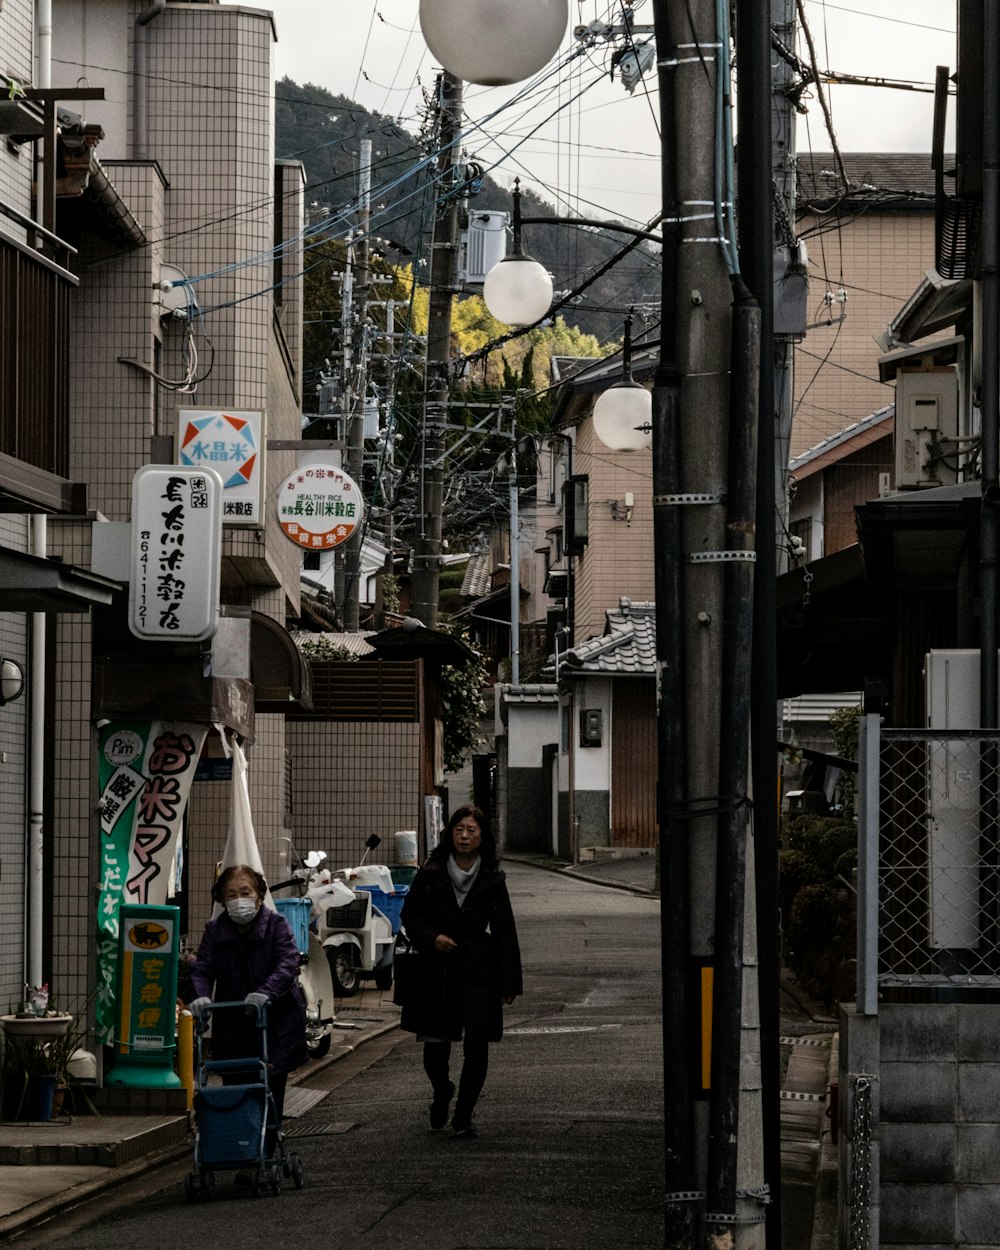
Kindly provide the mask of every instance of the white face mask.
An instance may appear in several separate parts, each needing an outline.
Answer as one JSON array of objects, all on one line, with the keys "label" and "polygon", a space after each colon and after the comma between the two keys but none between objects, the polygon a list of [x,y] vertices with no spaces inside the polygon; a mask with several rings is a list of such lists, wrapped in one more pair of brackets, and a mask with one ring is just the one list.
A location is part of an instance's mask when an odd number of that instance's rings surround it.
[{"label": "white face mask", "polygon": [[246,897],[239,897],[225,901],[225,905],[227,913],[233,922],[239,924],[248,924],[254,917],[257,910],[257,903],[255,899]]}]

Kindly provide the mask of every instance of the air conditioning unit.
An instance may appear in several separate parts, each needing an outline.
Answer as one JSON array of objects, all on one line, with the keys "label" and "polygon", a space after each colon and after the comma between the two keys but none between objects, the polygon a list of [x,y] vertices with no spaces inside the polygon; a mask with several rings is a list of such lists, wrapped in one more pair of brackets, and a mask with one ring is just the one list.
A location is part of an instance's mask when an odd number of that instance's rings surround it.
[{"label": "air conditioning unit", "polygon": [[488,272],[506,256],[509,213],[497,211],[469,212],[468,225],[461,233],[459,243],[458,281],[466,285],[482,285]]},{"label": "air conditioning unit", "polygon": [[895,425],[895,456],[896,490],[921,489],[953,484],[957,481],[958,391],[958,373],[951,367],[899,369],[896,382]]}]

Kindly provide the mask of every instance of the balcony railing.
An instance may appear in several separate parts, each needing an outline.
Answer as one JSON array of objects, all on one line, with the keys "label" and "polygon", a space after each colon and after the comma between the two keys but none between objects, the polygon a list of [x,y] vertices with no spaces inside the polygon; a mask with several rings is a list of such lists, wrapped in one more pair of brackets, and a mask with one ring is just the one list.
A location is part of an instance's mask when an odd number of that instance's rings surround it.
[{"label": "balcony railing", "polygon": [[[69,321],[71,292],[78,280],[66,269],[40,255],[35,249],[0,231],[0,436],[0,453],[63,478],[67,475],[69,443]],[[0,205],[4,217],[39,236],[41,229],[5,204]],[[73,250],[59,240],[55,241],[66,255]]]}]

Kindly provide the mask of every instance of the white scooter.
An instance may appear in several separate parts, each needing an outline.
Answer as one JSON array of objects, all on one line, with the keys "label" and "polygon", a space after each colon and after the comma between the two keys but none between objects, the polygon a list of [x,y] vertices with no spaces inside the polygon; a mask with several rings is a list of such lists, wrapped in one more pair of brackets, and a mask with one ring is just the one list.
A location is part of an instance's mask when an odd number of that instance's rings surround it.
[{"label": "white scooter", "polygon": [[375,903],[368,887],[390,896],[397,893],[389,868],[383,865],[364,865],[368,852],[381,844],[381,838],[372,834],[367,840],[365,856],[357,867],[334,871],[314,872],[308,892],[312,900],[317,936],[324,949],[335,989],[343,998],[358,994],[363,980],[372,980],[379,991],[391,988],[393,976],[394,923]]},{"label": "white scooter", "polygon": [[306,1004],[306,1040],[310,1059],[320,1059],[327,1055],[331,1047],[333,1029],[338,1026],[335,1018],[333,981],[323,945],[309,924],[312,914],[311,900],[302,894],[307,888],[312,872],[321,860],[311,852],[304,861],[299,861],[293,879],[274,885],[274,890],[292,887],[295,893],[288,898],[274,898],[274,902],[289,921],[296,936],[300,961],[299,982],[303,990]]}]

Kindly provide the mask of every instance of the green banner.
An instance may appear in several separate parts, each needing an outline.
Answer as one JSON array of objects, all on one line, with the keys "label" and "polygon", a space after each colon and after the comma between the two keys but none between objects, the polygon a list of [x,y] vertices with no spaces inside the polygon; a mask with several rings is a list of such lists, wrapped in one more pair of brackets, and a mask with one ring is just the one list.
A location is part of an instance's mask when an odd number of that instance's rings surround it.
[{"label": "green banner", "polygon": [[150,905],[166,904],[180,830],[202,746],[209,729],[206,725],[160,721],[110,722],[101,729],[99,752],[101,850],[98,904],[97,964],[97,1036],[106,1044],[115,1041],[114,1012],[120,907],[123,902]]}]

